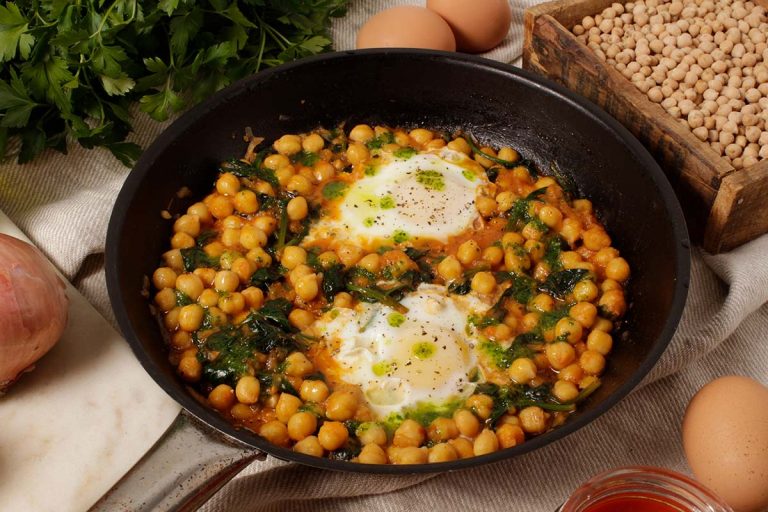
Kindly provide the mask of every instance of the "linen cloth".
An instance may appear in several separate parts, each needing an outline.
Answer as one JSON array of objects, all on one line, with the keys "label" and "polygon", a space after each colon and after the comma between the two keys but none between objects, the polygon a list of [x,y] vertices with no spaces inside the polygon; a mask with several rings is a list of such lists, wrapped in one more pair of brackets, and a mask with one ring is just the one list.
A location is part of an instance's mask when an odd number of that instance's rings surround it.
[{"label": "linen cloth", "polygon": [[[689,298],[679,329],[660,361],[635,392],[591,424],[560,441],[512,460],[444,475],[388,476],[332,473],[271,459],[251,465],[216,495],[202,510],[235,512],[300,511],[352,511],[363,510],[406,511],[431,510],[552,512],[579,484],[600,471],[623,465],[649,464],[688,473],[680,439],[680,426],[686,403],[699,387],[720,375],[741,374],[768,383],[768,305],[768,234],[727,254],[712,256],[694,248]],[[31,164],[19,166],[11,162],[0,164],[0,209],[10,216],[107,319],[115,323],[106,292],[103,268],[104,239],[112,205],[128,170],[105,151],[72,147],[69,155],[48,152]],[[355,32],[370,15],[392,5],[425,3],[403,0],[352,0],[348,16],[335,22],[332,32],[337,50],[353,49]],[[485,56],[509,63],[520,58],[523,37],[522,12],[536,0],[512,2],[513,23],[506,41]],[[139,115],[136,119],[133,140],[146,147],[165,127]]]}]

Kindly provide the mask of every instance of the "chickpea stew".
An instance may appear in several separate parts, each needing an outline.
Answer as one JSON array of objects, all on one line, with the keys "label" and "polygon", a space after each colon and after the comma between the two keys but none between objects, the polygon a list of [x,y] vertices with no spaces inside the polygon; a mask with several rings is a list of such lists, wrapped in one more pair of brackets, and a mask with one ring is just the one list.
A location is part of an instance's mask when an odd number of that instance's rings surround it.
[{"label": "chickpea stew", "polygon": [[611,334],[626,311],[625,287],[631,271],[597,218],[590,200],[574,198],[567,180],[542,175],[512,147],[482,147],[469,135],[358,125],[347,131],[338,129],[283,136],[261,150],[263,140],[252,137],[244,158],[222,163],[212,191],[175,220],[169,249],[153,275],[154,304],[168,337],[170,362],[209,405],[236,425],[251,430],[272,443],[305,454],[369,464],[409,464],[449,461],[510,448],[560,425],[599,386],[614,339]]}]

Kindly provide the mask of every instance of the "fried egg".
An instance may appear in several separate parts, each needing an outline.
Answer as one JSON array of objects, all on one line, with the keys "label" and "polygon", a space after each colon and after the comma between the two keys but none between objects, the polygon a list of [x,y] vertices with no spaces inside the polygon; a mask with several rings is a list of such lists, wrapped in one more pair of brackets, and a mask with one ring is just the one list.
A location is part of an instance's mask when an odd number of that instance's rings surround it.
[{"label": "fried egg", "polygon": [[313,226],[305,240],[305,244],[319,239],[349,240],[364,248],[382,240],[397,243],[429,239],[446,242],[449,238],[470,229],[479,217],[475,204],[475,198],[488,183],[485,173],[478,171],[476,163],[463,154],[446,148],[434,152],[420,153],[405,147],[405,151],[382,153],[379,164],[366,166],[363,177],[343,189],[343,194]]},{"label": "fried egg", "polygon": [[483,313],[490,307],[476,297],[449,294],[443,285],[421,284],[417,290],[406,295],[400,302],[409,312],[402,314],[387,306],[361,302],[353,309],[335,307],[315,322],[315,331],[333,349],[331,356],[338,368],[338,377],[345,382],[360,386],[373,413],[382,419],[391,414],[426,404],[439,405],[468,397],[474,391],[473,374],[476,374],[478,338],[472,327],[466,323],[470,315]]}]

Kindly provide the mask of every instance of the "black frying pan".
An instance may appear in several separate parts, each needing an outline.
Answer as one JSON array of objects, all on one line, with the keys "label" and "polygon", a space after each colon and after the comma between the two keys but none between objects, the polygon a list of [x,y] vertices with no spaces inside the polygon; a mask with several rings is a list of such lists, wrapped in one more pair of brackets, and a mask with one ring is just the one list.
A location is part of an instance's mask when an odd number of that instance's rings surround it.
[{"label": "black frying pan", "polygon": [[[198,419],[239,442],[280,458],[326,469],[383,473],[422,473],[461,469],[516,456],[557,440],[591,422],[625,396],[653,366],[673,335],[686,299],[690,266],[687,232],[681,209],[663,173],[650,155],[630,133],[597,107],[556,85],[519,69],[471,56],[440,52],[397,50],[336,53],[300,61],[252,76],[222,91],[181,117],[147,149],[126,181],[114,207],[107,238],[106,269],[110,297],[121,329],[144,368],[167,393]],[[410,127],[418,126],[467,131],[484,143],[514,146],[546,173],[553,161],[574,181],[581,194],[593,201],[622,255],[630,262],[633,272],[625,331],[611,355],[603,386],[561,427],[514,447],[484,456],[444,463],[407,466],[373,466],[316,458],[271,445],[250,431],[236,429],[190,394],[169,363],[159,328],[141,291],[145,276],[151,275],[168,243],[173,223],[159,216],[173,198],[172,213],[178,213],[211,190],[219,162],[244,152],[243,129],[250,126],[254,134],[272,140],[285,133],[305,132],[319,126],[334,127],[343,121],[348,127],[360,122]],[[188,200],[173,199],[183,185],[193,190]]]}]

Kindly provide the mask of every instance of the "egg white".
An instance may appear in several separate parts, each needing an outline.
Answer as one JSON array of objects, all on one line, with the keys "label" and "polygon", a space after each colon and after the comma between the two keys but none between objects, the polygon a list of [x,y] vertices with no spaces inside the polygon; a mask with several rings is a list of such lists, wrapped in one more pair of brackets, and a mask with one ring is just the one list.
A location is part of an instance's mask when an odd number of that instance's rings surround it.
[{"label": "egg white", "polygon": [[315,323],[315,332],[339,349],[331,355],[339,368],[339,376],[343,381],[360,386],[372,411],[380,418],[423,404],[439,405],[471,395],[475,386],[470,377],[476,371],[477,359],[475,349],[479,342],[473,328],[467,325],[468,315],[485,313],[489,306],[472,295],[460,296],[448,294],[446,288],[440,285],[422,284],[417,290],[406,295],[400,303],[410,310],[402,315],[381,304],[360,303],[354,309],[338,308],[329,311]]},{"label": "egg white", "polygon": [[470,229],[479,216],[475,204],[475,198],[488,181],[484,173],[478,173],[468,165],[468,157],[464,154],[444,148],[434,152],[420,153],[406,157],[398,157],[394,154],[382,153],[379,165],[366,167],[365,176],[350,185],[338,204],[312,226],[305,243],[321,239],[349,240],[364,248],[375,241],[387,240],[396,243],[429,239],[446,242],[449,238]]}]

